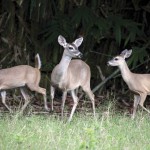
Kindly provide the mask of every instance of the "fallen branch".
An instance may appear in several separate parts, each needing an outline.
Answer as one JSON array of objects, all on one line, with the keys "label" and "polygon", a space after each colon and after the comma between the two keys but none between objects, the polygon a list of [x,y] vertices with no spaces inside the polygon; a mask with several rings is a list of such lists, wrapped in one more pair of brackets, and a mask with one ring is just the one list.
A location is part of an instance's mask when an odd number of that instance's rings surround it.
[{"label": "fallen branch", "polygon": [[93,89],[92,88],[93,94],[95,92],[101,87],[110,79],[116,75],[119,71],[119,69],[118,69],[111,74],[111,75],[106,78],[99,84]]},{"label": "fallen branch", "polygon": [[105,80],[105,76],[104,76],[100,67],[101,66],[96,66],[99,72],[100,76],[100,77],[102,81]]}]

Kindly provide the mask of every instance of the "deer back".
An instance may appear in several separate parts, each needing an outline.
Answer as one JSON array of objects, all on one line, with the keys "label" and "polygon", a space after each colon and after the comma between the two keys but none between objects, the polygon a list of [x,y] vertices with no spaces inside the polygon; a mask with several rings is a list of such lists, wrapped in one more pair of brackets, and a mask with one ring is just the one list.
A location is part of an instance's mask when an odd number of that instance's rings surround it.
[{"label": "deer back", "polygon": [[17,87],[23,86],[27,83],[38,83],[40,78],[40,73],[38,69],[27,65],[21,65],[13,67],[0,70],[0,89],[9,89]]}]

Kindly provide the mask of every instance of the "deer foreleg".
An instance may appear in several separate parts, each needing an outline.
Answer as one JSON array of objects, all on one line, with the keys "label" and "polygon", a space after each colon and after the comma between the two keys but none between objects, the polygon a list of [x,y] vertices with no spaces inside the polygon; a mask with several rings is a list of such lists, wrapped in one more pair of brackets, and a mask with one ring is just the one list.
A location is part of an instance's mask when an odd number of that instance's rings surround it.
[{"label": "deer foreleg", "polygon": [[72,119],[72,117],[76,109],[78,102],[78,97],[76,95],[74,90],[72,90],[71,93],[74,103],[70,116],[68,121],[70,122]]},{"label": "deer foreleg", "polygon": [[53,105],[55,104],[53,104],[55,92],[55,89],[52,85],[50,88],[51,101],[51,111],[53,111]]},{"label": "deer foreleg", "polygon": [[64,107],[67,95],[67,91],[64,91],[63,94],[62,99],[61,112],[61,117],[63,118]]}]

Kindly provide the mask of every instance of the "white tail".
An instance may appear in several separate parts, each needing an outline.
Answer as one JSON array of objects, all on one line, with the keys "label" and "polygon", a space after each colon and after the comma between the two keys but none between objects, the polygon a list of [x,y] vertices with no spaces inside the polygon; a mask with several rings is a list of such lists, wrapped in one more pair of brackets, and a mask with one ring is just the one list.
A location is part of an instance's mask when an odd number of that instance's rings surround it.
[{"label": "white tail", "polygon": [[26,85],[31,91],[35,91],[42,94],[44,98],[44,101],[45,109],[48,110],[47,104],[46,93],[46,89],[39,87],[40,77],[41,79],[40,70],[39,70],[41,67],[41,63],[39,55],[37,54],[35,58],[35,62],[37,63],[36,66],[35,64],[36,68],[34,68],[28,65],[21,65],[10,68],[0,70],[0,92],[2,97],[2,101],[3,103],[10,112],[12,112],[12,111],[8,106],[5,101],[6,101],[6,90],[9,89],[20,87],[21,91],[22,94],[25,100],[25,104],[22,106],[21,113],[25,109],[29,102],[29,98],[23,87]]},{"label": "white tail", "polygon": [[74,103],[69,119],[70,122],[77,106],[78,102],[78,98],[75,93],[75,89],[77,89],[80,85],[90,98],[92,102],[93,109],[94,115],[95,117],[95,105],[94,96],[90,88],[90,81],[91,75],[89,66],[86,63],[79,59],[71,60],[73,58],[81,58],[82,54],[78,49],[78,48],[81,44],[83,40],[83,38],[82,37],[77,39],[72,43],[70,44],[66,42],[65,38],[60,35],[58,38],[58,41],[60,45],[64,47],[64,52],[62,58],[60,62],[53,70],[51,76],[51,90],[52,108],[53,111],[53,102],[55,91],[55,86],[63,91],[62,104],[61,111],[61,115],[63,118],[63,112],[66,98],[68,90],[69,91],[71,91],[71,95],[73,99]]},{"label": "white tail", "polygon": [[40,69],[41,69],[41,61],[39,55],[40,54],[36,54],[35,59],[35,68]]},{"label": "white tail", "polygon": [[128,67],[126,63],[125,58],[131,57],[130,56],[133,50],[124,50],[120,55],[113,58],[112,60],[108,61],[108,65],[114,66],[118,66],[121,72],[121,74],[124,80],[128,86],[131,91],[134,92],[134,105],[132,117],[133,119],[135,116],[138,104],[145,110],[149,113],[150,113],[150,111],[146,109],[143,105],[148,94],[149,96],[150,94],[150,74],[136,74],[131,72]]}]

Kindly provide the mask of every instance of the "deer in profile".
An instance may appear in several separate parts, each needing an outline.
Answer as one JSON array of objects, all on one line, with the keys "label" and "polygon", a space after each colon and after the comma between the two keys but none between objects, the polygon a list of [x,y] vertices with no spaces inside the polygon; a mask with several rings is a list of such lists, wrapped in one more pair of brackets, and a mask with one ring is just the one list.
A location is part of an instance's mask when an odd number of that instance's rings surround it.
[{"label": "deer in profile", "polygon": [[25,91],[24,86],[27,86],[31,91],[35,91],[43,95],[44,101],[44,105],[46,110],[49,110],[47,104],[46,93],[46,89],[39,87],[39,84],[41,76],[40,74],[41,62],[39,55],[38,53],[35,57],[35,63],[36,61],[35,68],[28,65],[19,65],[14,67],[3,69],[0,70],[0,91],[2,99],[2,102],[11,113],[12,113],[11,107],[10,109],[6,103],[6,90],[9,89],[18,88],[19,86],[22,95],[25,100],[25,102],[23,106],[22,107],[20,112],[22,113],[27,106],[30,101],[29,102],[29,98],[26,92]]},{"label": "deer in profile", "polygon": [[77,106],[79,100],[77,96],[76,97],[75,89],[76,89],[80,86],[81,86],[83,90],[84,90],[91,100],[92,104],[93,112],[95,117],[95,103],[94,96],[90,88],[90,81],[91,75],[90,68],[86,63],[79,59],[76,59],[72,60],[72,58],[81,58],[82,54],[78,49],[78,48],[81,44],[83,40],[83,37],[81,37],[77,39],[73,42],[71,43],[67,43],[65,38],[64,37],[60,35],[58,38],[58,42],[62,47],[63,45],[64,51],[61,60],[58,65],[56,65],[52,72],[51,77],[51,89],[50,94],[51,92],[52,108],[53,111],[53,101],[55,92],[55,88],[58,88],[62,90],[63,92],[61,110],[61,115],[63,118],[63,114],[65,102],[68,90],[69,91],[70,91],[74,102],[72,110],[68,121],[70,122]]},{"label": "deer in profile", "polygon": [[133,50],[127,50],[127,49],[123,51],[122,50],[121,54],[113,58],[112,60],[108,61],[108,65],[113,66],[118,66],[121,72],[122,77],[124,81],[125,81],[129,88],[134,94],[134,102],[132,118],[134,119],[136,114],[137,106],[140,105],[143,109],[149,113],[150,113],[150,111],[145,108],[144,105],[145,100],[148,94],[149,96],[150,94],[150,74],[140,74],[132,73],[129,69],[125,60],[125,58],[131,57],[130,56]]}]

